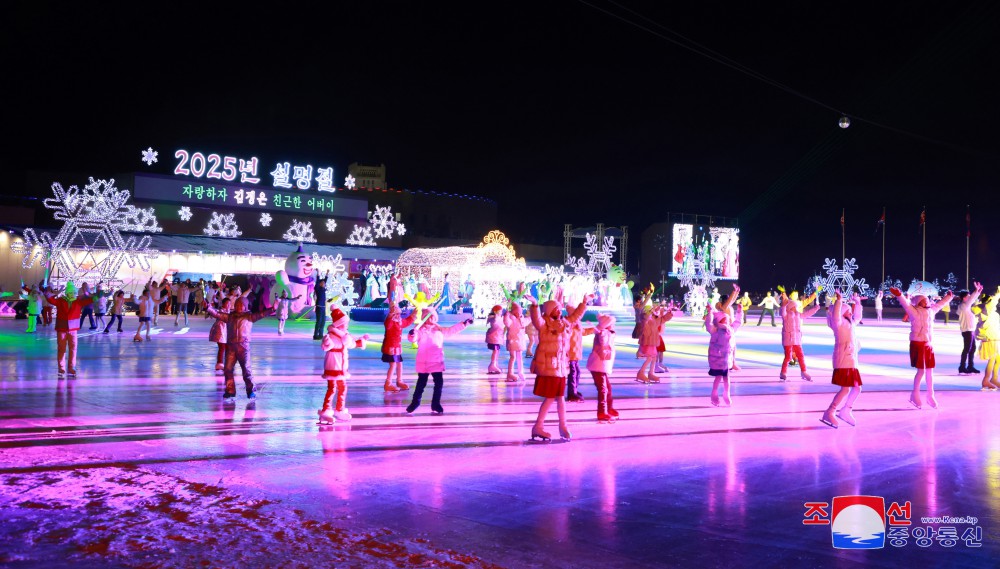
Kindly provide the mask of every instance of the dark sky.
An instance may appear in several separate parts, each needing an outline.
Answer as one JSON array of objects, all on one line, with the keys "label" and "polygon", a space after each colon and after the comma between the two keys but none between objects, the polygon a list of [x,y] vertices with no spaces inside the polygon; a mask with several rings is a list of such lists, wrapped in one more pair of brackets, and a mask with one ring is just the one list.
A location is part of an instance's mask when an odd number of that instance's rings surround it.
[{"label": "dark sky", "polygon": [[[840,256],[840,208],[846,208],[848,256],[857,256],[868,281],[878,281],[882,239],[873,233],[883,205],[888,207],[889,272],[905,280],[920,273],[919,211],[928,206],[928,277],[964,272],[965,205],[973,205],[973,276],[1000,281],[995,230],[987,227],[997,205],[1000,115],[997,111],[1000,7],[991,2],[921,3],[894,1],[857,3],[747,2],[661,2],[548,0],[527,2],[362,2],[336,9],[274,3],[255,9],[248,3],[130,3],[126,4],[21,2],[7,5],[3,46],[7,171],[47,170],[92,172],[96,176],[139,169],[138,151],[152,145],[168,161],[175,148],[209,149],[224,154],[329,164],[342,174],[350,162],[386,163],[392,186],[484,195],[499,201],[501,226],[515,241],[560,242],[563,223],[630,225],[635,245],[642,230],[672,211],[738,216],[743,229],[743,280],[752,287],[798,282],[821,267],[824,256]],[[679,34],[805,96],[800,97],[655,36],[594,6],[675,39]],[[849,130],[837,128],[838,110],[855,117]]]}]

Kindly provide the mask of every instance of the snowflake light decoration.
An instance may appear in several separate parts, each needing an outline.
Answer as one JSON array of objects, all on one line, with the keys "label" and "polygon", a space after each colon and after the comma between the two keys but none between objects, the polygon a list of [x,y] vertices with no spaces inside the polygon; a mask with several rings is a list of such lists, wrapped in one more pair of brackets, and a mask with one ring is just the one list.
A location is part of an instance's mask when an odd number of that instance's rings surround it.
[{"label": "snowflake light decoration", "polygon": [[400,236],[404,236],[406,233],[406,228],[404,224],[402,223],[398,223],[396,227],[397,234]]},{"label": "snowflake light decoration", "polygon": [[182,206],[178,211],[178,215],[182,221],[190,221],[193,215],[190,207],[186,206]]},{"label": "snowflake light decoration", "polygon": [[327,231],[332,232],[336,231],[337,224],[335,220],[333,219],[328,219],[326,222],[326,227]]},{"label": "snowflake light decoration", "polygon": [[54,282],[73,280],[77,283],[103,281],[111,286],[118,285],[117,274],[123,262],[131,268],[138,267],[146,271],[150,270],[149,259],[157,257],[158,251],[148,249],[151,239],[149,235],[123,237],[120,232],[162,232],[152,208],[140,209],[128,204],[130,191],[118,190],[113,179],[107,181],[90,179],[81,191],[76,185],[65,189],[57,182],[52,185],[54,198],[44,199],[44,207],[55,211],[54,218],[65,223],[54,238],[46,231],[38,235],[32,227],[25,230],[23,241],[10,245],[13,252],[23,255],[22,266],[29,269],[36,262],[44,263],[51,260],[56,270]]},{"label": "snowflake light decoration", "polygon": [[396,229],[397,223],[394,216],[391,211],[391,207],[383,207],[376,205],[374,214],[372,214],[370,221],[373,229],[375,238],[390,238]]},{"label": "snowflake light decoration", "polygon": [[353,189],[354,188],[356,184],[356,180],[353,176],[349,174],[345,179],[345,187],[349,189]]},{"label": "snowflake light decoration", "polygon": [[355,225],[353,230],[345,242],[350,245],[371,246],[375,246],[376,244],[372,236],[372,229],[367,226],[361,226]]},{"label": "snowflake light decoration", "polygon": [[331,274],[335,274],[339,272],[343,272],[347,269],[342,260],[342,255],[339,254],[335,256],[325,255],[319,255],[316,251],[311,254],[313,261],[313,267],[318,271],[322,271]]},{"label": "snowflake light decoration", "polygon": [[853,275],[857,268],[856,258],[845,259],[843,268],[838,268],[838,264],[834,259],[826,258],[823,267],[827,272],[826,277],[818,277],[814,284],[828,291],[839,290],[844,297],[848,298],[856,293],[863,297],[869,296],[871,292],[869,287],[864,278],[855,280]]},{"label": "snowflake light decoration", "polygon": [[158,157],[158,152],[149,147],[147,150],[142,151],[142,161],[148,165],[146,166],[150,166],[154,163],[158,162],[157,155]]},{"label": "snowflake light decoration", "polygon": [[203,229],[203,233],[207,235],[214,236],[232,238],[242,235],[234,219],[234,214],[232,213],[221,215],[216,212],[212,212],[212,216],[207,226]]},{"label": "snowflake light decoration", "polygon": [[317,242],[312,226],[312,222],[303,222],[293,219],[292,224],[282,237],[287,241],[295,243],[304,243],[306,242],[313,243]]},{"label": "snowflake light decoration", "polygon": [[329,278],[328,282],[329,294],[336,297],[339,304],[343,306],[355,306],[359,297],[358,293],[354,289],[354,282],[348,276],[346,271],[339,271],[334,276]]},{"label": "snowflake light decoration", "polygon": [[264,227],[270,227],[272,221],[272,217],[269,213],[263,212],[265,213],[261,213],[259,220],[260,225]]},{"label": "snowflake light decoration", "polygon": [[587,252],[586,258],[582,257],[567,256],[565,264],[571,268],[575,274],[585,276],[604,277],[610,272],[612,255],[618,248],[613,244],[614,238],[610,236],[605,236],[600,244],[596,235],[587,233],[584,247]]}]

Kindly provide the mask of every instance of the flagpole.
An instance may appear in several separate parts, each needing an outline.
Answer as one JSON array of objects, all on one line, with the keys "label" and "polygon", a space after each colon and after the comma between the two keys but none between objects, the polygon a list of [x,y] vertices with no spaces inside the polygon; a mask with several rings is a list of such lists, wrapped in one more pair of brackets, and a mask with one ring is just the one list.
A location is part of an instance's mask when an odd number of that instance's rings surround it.
[{"label": "flagpole", "polygon": [[922,237],[923,244],[922,253],[922,279],[920,280],[926,281],[926,220],[925,222],[926,216],[923,216],[921,220],[922,232],[923,236]]},{"label": "flagpole", "polygon": [[966,250],[966,278],[965,289],[969,291],[969,276],[970,254],[970,233],[971,235],[970,220],[969,205],[967,205],[967,212],[966,219],[967,223]]},{"label": "flagpole", "polygon": [[845,207],[842,211],[841,223],[842,225],[842,266],[846,266],[846,238],[845,215]]},{"label": "flagpole", "polygon": [[885,207],[883,207],[882,224],[883,235],[882,246],[882,278],[880,282],[885,282],[885,246],[886,238],[885,234],[886,230],[885,217]]}]

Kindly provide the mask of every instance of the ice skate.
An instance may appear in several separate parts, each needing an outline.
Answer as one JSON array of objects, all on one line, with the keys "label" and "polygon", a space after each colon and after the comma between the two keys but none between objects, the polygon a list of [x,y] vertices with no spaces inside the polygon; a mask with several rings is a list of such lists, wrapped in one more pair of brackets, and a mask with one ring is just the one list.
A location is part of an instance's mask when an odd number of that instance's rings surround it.
[{"label": "ice skate", "polygon": [[655,373],[650,373],[648,377],[648,383],[660,383],[660,377],[654,374]]},{"label": "ice skate", "polygon": [[843,421],[853,427],[857,425],[854,417],[852,413],[852,407],[843,407],[837,412],[836,416]]},{"label": "ice skate", "polygon": [[722,394],[722,399],[725,404],[727,407],[731,407],[732,403],[730,395],[727,391]]},{"label": "ice skate", "polygon": [[655,374],[656,373],[665,373],[669,372],[667,368],[659,364],[657,364],[654,369]]},{"label": "ice skate", "polygon": [[511,373],[506,376],[506,382],[511,382],[509,383],[517,382],[519,381],[518,377],[514,374]]},{"label": "ice skate", "polygon": [[67,372],[68,375],[71,376],[76,377],[77,375],[77,371],[73,368],[69,368]]},{"label": "ice skate", "polygon": [[608,414],[612,416],[615,420],[617,420],[619,416],[619,412],[613,408],[609,408],[608,410]]},{"label": "ice skate", "polygon": [[215,370],[218,371],[223,371],[224,369],[224,364],[220,363],[217,363],[215,367]]},{"label": "ice skate", "polygon": [[235,394],[231,395],[226,394],[228,395],[224,395],[223,400],[223,404],[226,405],[234,405],[236,399]]},{"label": "ice skate", "polygon": [[65,376],[66,374],[65,370],[60,368],[57,373],[59,377]]},{"label": "ice skate", "polygon": [[551,435],[547,432],[537,427],[533,427],[531,431],[531,441],[535,441],[536,437],[543,442],[549,442],[551,439]]},{"label": "ice skate", "polygon": [[972,374],[978,374],[983,373],[977,369],[973,367],[971,367],[967,368],[967,373]]},{"label": "ice skate", "polygon": [[939,409],[939,406],[937,401],[934,395],[929,395],[927,399],[927,401],[930,407],[934,409]]},{"label": "ice skate", "polygon": [[395,393],[399,392],[399,388],[387,381],[384,385],[384,392],[389,393]]},{"label": "ice skate", "polygon": [[333,412],[330,408],[326,408],[318,410],[318,424],[321,425],[328,424],[326,425],[334,424],[335,420]]},{"label": "ice skate", "polygon": [[719,407],[720,405],[720,400],[717,394],[713,393],[710,398],[711,404],[715,407]]},{"label": "ice skate", "polygon": [[807,373],[803,371],[802,373],[801,371],[801,379],[808,382],[812,382],[812,380],[811,376]]},{"label": "ice skate", "polygon": [[839,424],[835,416],[835,408],[830,406],[824,413],[820,421],[825,424],[833,428],[838,428]]},{"label": "ice skate", "polygon": [[617,419],[613,416],[606,413],[598,413],[597,419],[599,424],[612,423]]},{"label": "ice skate", "polygon": [[411,387],[407,384],[398,378],[396,382],[396,387],[400,390],[407,390]]},{"label": "ice skate", "polygon": [[568,427],[564,426],[560,426],[559,429],[560,434],[560,438],[565,441],[570,441],[572,438],[571,432],[569,431]]},{"label": "ice skate", "polygon": [[921,409],[922,408],[922,404],[920,400],[919,396],[915,397],[912,394],[908,400],[908,401],[911,405],[917,409]]},{"label": "ice skate", "polygon": [[143,341],[141,335],[138,334],[137,333],[133,339],[134,342],[141,342]]},{"label": "ice skate", "polygon": [[649,383],[649,378],[645,373],[640,371],[637,375],[635,380],[636,382],[645,383]]},{"label": "ice skate", "polygon": [[498,366],[490,365],[488,369],[487,373],[491,375],[499,374],[502,373],[502,372]]},{"label": "ice skate", "polygon": [[352,419],[352,415],[346,407],[339,411],[334,411],[334,416],[337,421],[349,421]]},{"label": "ice skate", "polygon": [[787,379],[787,377],[785,373],[780,373],[779,376],[779,380],[782,381],[786,381]]}]

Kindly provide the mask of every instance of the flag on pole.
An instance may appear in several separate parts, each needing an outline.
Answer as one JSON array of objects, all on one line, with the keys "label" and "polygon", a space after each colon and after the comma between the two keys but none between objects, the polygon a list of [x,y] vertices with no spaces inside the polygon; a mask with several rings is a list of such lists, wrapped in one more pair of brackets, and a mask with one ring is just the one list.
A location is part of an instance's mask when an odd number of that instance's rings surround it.
[{"label": "flag on pole", "polygon": [[880,217],[877,221],[876,225],[876,229],[875,233],[877,234],[878,230],[884,228],[885,220],[885,208],[883,208],[883,211]]},{"label": "flag on pole", "polygon": [[971,215],[969,206],[967,204],[967,210],[965,218],[966,224],[966,230],[967,228],[966,235],[968,239],[971,235]]},{"label": "flag on pole", "polygon": [[924,208],[921,213],[920,216],[920,220],[919,224],[921,230],[924,230],[924,228],[926,221],[926,206],[924,206]]},{"label": "flag on pole", "polygon": [[840,219],[840,223],[844,228],[845,224],[845,209],[842,209],[842,214]]}]

